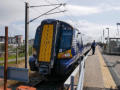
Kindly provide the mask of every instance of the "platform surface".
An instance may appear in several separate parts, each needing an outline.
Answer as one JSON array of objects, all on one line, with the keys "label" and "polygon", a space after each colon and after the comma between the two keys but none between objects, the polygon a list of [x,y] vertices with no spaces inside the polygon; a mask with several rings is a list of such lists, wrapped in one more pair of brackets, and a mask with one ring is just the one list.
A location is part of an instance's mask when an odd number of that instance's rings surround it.
[{"label": "platform surface", "polygon": [[97,46],[96,49],[95,55],[92,55],[91,52],[93,51],[90,51],[89,55],[85,63],[85,70],[84,85],[84,90],[107,90],[105,89],[110,90],[108,89],[113,90],[117,90],[115,81],[114,81],[112,76],[105,62],[101,53],[100,52],[99,48]]}]

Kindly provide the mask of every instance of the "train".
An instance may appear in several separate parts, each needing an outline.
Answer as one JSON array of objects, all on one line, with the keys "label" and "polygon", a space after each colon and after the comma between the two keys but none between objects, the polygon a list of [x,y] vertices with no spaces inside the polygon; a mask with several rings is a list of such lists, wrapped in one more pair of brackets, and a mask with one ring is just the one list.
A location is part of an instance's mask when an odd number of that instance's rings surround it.
[{"label": "train", "polygon": [[58,20],[54,19],[46,19],[41,22],[41,24],[37,27],[36,31],[35,38],[33,46],[33,54],[29,59],[29,64],[30,68],[32,71],[36,71],[43,75],[50,75],[54,73],[55,74],[62,75],[66,75],[72,68],[75,64],[76,63],[78,63],[79,58],[82,56],[84,48],[82,37],[82,36],[78,29],[77,29],[73,27],[69,24],[63,21]]}]

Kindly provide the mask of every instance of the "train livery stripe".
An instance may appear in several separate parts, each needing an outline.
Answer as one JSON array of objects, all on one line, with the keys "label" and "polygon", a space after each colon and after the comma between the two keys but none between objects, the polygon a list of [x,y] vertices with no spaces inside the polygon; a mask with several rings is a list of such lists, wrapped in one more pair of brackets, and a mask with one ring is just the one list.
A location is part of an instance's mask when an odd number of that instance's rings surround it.
[{"label": "train livery stripe", "polygon": [[106,63],[105,63],[103,58],[97,46],[97,50],[100,61],[101,69],[104,83],[104,87],[107,88],[116,89],[117,86],[116,85],[110,73],[110,70],[109,72],[107,65],[106,67]]},{"label": "train livery stripe", "polygon": [[51,56],[52,45],[53,37],[53,24],[46,24],[43,26],[43,30],[41,40],[40,51],[38,59],[40,62],[50,62]]}]

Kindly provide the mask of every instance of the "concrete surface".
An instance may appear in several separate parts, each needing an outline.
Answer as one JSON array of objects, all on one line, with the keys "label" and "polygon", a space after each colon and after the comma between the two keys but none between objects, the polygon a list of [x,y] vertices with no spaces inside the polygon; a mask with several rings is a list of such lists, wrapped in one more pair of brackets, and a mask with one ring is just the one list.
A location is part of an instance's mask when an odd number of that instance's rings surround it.
[{"label": "concrete surface", "polygon": [[90,50],[90,54],[85,63],[85,70],[84,85],[84,90],[107,90],[105,89],[110,90],[117,90],[116,87],[117,87],[108,68],[104,60],[102,55],[101,54],[99,49],[98,48],[97,46],[96,50],[95,55],[91,55],[91,51]]},{"label": "concrete surface", "polygon": [[116,55],[107,55],[103,54],[103,57],[107,65],[107,66],[109,69],[113,78],[119,89],[120,90],[120,56]]},{"label": "concrete surface", "polygon": [[85,63],[85,70],[84,85],[84,90],[102,90],[100,89],[104,88],[104,86],[101,72],[100,65],[97,53],[95,51],[95,55],[91,55],[91,50],[90,52],[90,56],[89,54],[88,58]]}]

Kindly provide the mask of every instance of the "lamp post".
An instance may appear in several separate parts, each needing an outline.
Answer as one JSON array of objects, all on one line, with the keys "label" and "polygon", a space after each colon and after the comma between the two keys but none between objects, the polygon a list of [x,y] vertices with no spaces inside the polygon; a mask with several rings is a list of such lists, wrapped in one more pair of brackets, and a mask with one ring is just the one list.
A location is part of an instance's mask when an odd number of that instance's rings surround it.
[{"label": "lamp post", "polygon": [[118,25],[119,27],[120,23],[116,23],[117,27],[118,35],[119,37],[119,30]]},{"label": "lamp post", "polygon": [[108,40],[109,38],[109,28],[105,28],[108,30]]},{"label": "lamp post", "polygon": [[110,52],[110,46],[109,35],[109,28],[105,28],[108,30],[108,38],[107,36],[108,44],[108,52]]},{"label": "lamp post", "polygon": [[104,28],[103,30],[103,45],[104,43]]}]

